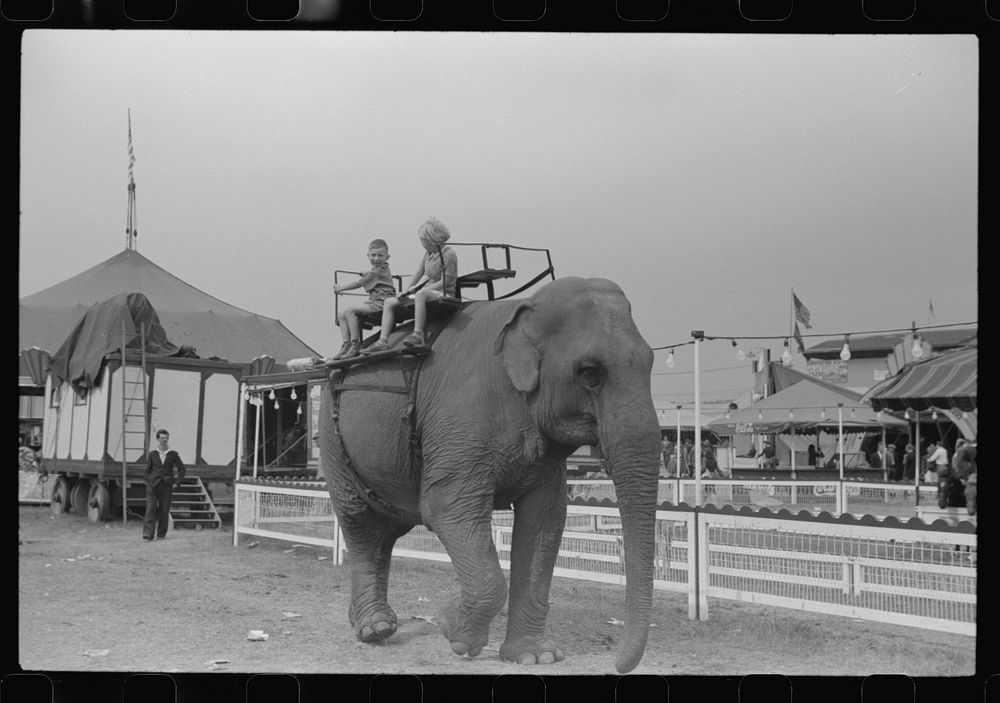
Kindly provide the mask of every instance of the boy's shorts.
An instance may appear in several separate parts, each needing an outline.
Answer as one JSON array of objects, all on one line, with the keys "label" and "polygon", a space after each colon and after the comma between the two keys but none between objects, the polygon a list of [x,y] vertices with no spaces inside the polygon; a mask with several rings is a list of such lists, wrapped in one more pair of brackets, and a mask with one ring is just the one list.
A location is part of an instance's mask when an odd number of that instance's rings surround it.
[{"label": "boy's shorts", "polygon": [[381,312],[384,307],[384,299],[370,299],[364,302],[363,305],[369,312]]}]

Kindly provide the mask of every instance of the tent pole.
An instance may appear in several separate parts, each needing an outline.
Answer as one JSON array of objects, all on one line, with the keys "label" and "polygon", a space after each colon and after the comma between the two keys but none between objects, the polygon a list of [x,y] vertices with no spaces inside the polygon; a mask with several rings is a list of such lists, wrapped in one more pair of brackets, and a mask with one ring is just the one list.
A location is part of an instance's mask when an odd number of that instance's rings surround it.
[{"label": "tent pole", "polygon": [[844,478],[843,434],[843,402],[838,403],[838,454],[839,476],[838,504],[838,514],[842,514],[844,510],[843,500],[844,488],[843,484]]},{"label": "tent pole", "polygon": [[791,477],[794,481],[796,478],[796,471],[795,450],[796,442],[795,444],[796,435],[796,431],[793,423],[791,426],[791,435],[792,439],[791,446]]},{"label": "tent pole", "polygon": [[677,457],[676,461],[677,495],[676,501],[678,504],[683,501],[681,481],[682,466],[681,459],[681,410],[682,406],[678,403],[677,408],[677,434],[675,448]]},{"label": "tent pole", "polygon": [[920,446],[920,416],[919,411],[916,411],[915,432],[915,447],[914,451],[915,459],[914,463],[915,483],[915,507],[920,505],[920,496],[919,492],[920,486],[921,461]]},{"label": "tent pole", "polygon": [[261,394],[257,399],[256,407],[255,426],[254,463],[253,461],[253,477],[257,479],[259,441],[260,437],[261,415],[261,407],[263,403],[263,398]]},{"label": "tent pole", "polygon": [[888,482],[887,460],[886,462],[888,450],[887,452],[886,435],[886,429],[884,425],[882,427],[882,448],[881,459],[883,471],[883,483]]},{"label": "tent pole", "polygon": [[691,332],[694,339],[694,370],[695,392],[695,407],[694,430],[695,434],[694,445],[694,464],[693,469],[695,477],[695,495],[696,506],[700,507],[702,503],[701,458],[701,442],[700,413],[701,409],[700,388],[700,346],[705,332],[696,330]]},{"label": "tent pole", "polygon": [[246,383],[241,383],[239,388],[238,413],[238,424],[236,456],[236,465],[234,481],[238,481],[240,477],[241,465],[243,459],[245,439],[245,403],[244,396],[246,392]]}]

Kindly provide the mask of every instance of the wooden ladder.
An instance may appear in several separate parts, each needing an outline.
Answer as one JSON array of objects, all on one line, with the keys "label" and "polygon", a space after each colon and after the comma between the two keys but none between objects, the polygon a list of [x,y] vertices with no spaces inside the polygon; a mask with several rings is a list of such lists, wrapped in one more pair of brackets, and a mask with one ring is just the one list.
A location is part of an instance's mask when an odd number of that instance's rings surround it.
[{"label": "wooden ladder", "polygon": [[[138,333],[128,333],[123,322],[120,352],[121,356],[122,418],[122,473],[121,488],[122,516],[123,522],[127,522],[127,472],[130,453],[138,452],[139,456],[135,461],[143,461],[149,449],[149,427],[147,411],[148,400],[147,395],[146,370],[145,324],[141,324]],[[128,364],[128,344],[134,340],[138,340],[139,361],[137,366]],[[136,372],[130,376],[130,370]]]},{"label": "wooden ladder", "polygon": [[177,480],[174,485],[171,504],[170,515],[174,526],[192,526],[200,529],[208,527],[215,529],[220,529],[222,525],[222,520],[201,479],[197,477],[187,477]]}]

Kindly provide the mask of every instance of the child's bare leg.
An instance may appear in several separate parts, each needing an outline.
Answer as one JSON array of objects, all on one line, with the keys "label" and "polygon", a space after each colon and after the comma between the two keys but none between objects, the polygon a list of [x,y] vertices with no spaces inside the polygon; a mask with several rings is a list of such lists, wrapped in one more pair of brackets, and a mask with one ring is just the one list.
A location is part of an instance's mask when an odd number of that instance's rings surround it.
[{"label": "child's bare leg", "polygon": [[352,308],[344,312],[345,313],[351,340],[360,340],[361,336],[360,325],[358,317],[358,311],[364,312],[364,309]]},{"label": "child's bare leg", "polygon": [[426,304],[427,296],[424,291],[418,291],[414,299],[414,332],[423,332],[426,319]]},{"label": "child's bare leg", "polygon": [[385,300],[382,314],[382,318],[380,334],[380,340],[386,341],[395,324],[395,310],[399,302],[398,298],[393,297]]}]

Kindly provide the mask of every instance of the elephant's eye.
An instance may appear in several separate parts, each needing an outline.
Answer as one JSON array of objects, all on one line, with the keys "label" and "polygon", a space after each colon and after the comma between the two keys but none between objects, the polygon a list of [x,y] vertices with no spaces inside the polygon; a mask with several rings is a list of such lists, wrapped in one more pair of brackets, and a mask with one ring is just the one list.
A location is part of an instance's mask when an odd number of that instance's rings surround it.
[{"label": "elephant's eye", "polygon": [[601,383],[602,377],[602,371],[598,366],[590,365],[582,366],[577,370],[577,375],[581,383],[588,387],[595,387]]}]

